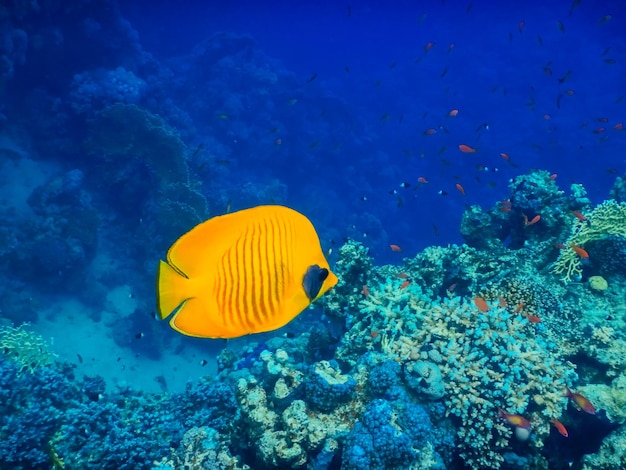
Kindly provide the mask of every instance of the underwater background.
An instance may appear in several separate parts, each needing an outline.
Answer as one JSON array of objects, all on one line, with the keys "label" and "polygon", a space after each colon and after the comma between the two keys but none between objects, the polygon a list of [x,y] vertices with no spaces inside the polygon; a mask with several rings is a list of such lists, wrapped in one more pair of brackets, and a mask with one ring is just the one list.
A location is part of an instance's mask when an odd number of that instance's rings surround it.
[{"label": "underwater background", "polygon": [[[622,0],[309,2],[267,1],[200,2],[87,0],[5,0],[0,8],[0,469],[498,469],[626,469],[626,24],[626,4]],[[156,265],[177,238],[207,218],[263,204],[283,204],[305,214],[313,223],[339,285],[281,330],[226,341],[185,337],[154,317]]]}]

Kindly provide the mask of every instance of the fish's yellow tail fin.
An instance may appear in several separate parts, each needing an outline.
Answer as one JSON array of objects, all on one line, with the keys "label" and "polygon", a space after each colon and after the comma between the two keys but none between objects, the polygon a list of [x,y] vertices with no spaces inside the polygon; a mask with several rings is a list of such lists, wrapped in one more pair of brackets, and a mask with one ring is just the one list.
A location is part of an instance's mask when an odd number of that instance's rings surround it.
[{"label": "fish's yellow tail fin", "polygon": [[189,298],[189,280],[164,261],[160,260],[157,273],[157,310],[160,319],[165,319],[185,301]]}]

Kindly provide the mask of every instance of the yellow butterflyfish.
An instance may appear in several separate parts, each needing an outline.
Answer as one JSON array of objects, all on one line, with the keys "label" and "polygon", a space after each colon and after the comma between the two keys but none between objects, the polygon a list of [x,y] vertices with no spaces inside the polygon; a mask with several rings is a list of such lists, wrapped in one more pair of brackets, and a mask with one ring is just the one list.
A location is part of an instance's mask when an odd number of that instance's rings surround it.
[{"label": "yellow butterflyfish", "polygon": [[272,331],[287,324],[337,283],[338,279],[331,271],[322,251],[319,238],[312,224],[304,215],[284,206],[268,205],[242,210],[213,218],[201,223],[179,238],[168,250],[167,262],[160,260],[157,276],[157,306],[160,319],[165,319],[173,313],[170,324],[173,329],[185,335],[210,338],[232,338],[254,333]]}]

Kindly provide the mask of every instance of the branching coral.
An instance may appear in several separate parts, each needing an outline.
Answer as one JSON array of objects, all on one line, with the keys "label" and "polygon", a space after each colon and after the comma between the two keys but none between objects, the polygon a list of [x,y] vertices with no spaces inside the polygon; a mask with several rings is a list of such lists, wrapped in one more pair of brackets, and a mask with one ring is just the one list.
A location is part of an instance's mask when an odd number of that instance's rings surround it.
[{"label": "branching coral", "polygon": [[626,202],[618,203],[614,200],[608,200],[597,206],[591,213],[585,215],[585,220],[574,218],[571,234],[566,243],[566,248],[561,250],[558,258],[551,268],[553,272],[560,275],[564,283],[581,277],[582,273],[581,256],[575,249],[576,247],[583,248],[589,242],[603,239],[609,237],[626,237]]},{"label": "branching coral", "polygon": [[15,362],[19,365],[19,372],[29,371],[31,374],[39,367],[53,363],[57,355],[51,351],[49,343],[44,340],[42,336],[26,328],[27,324],[23,324],[17,327],[8,326],[0,327],[0,351],[9,359]]},{"label": "branching coral", "polygon": [[524,413],[532,420],[535,437],[533,445],[540,447],[549,430],[548,419],[559,417],[565,404],[562,395],[565,384],[576,378],[571,365],[563,363],[554,356],[551,346],[536,332],[537,326],[519,315],[512,316],[506,309],[491,304],[489,311],[483,311],[466,301],[456,298],[433,304],[427,312],[421,312],[424,322],[416,339],[418,343],[428,344],[441,353],[443,361],[439,366],[445,379],[447,412],[460,418],[462,423],[459,436],[462,440],[462,458],[473,468],[498,468],[503,459],[502,452],[508,445],[512,430],[498,419],[497,406],[513,413]]}]

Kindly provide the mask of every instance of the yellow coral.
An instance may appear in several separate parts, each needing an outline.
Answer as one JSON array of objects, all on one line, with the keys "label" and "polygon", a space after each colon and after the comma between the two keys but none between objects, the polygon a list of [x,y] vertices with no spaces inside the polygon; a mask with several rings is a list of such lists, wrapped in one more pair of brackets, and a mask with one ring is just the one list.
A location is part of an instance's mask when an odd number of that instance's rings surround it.
[{"label": "yellow coral", "polygon": [[604,277],[600,276],[591,276],[589,279],[589,285],[591,289],[598,291],[603,291],[607,289],[608,288],[608,284]]},{"label": "yellow coral", "polygon": [[28,322],[16,327],[8,326],[0,327],[0,351],[7,357],[17,363],[20,367],[19,372],[28,371],[32,373],[36,368],[53,363],[57,355],[51,351],[48,343],[44,340],[42,336],[32,331],[27,330]]},{"label": "yellow coral", "polygon": [[561,250],[558,258],[552,267],[552,272],[562,275],[563,282],[568,282],[582,274],[581,258],[572,247],[576,246],[582,247],[590,241],[598,240],[610,236],[626,237],[626,203],[619,203],[614,200],[608,200],[599,205],[583,220],[575,218],[572,228],[572,233],[566,243],[567,249]]}]

